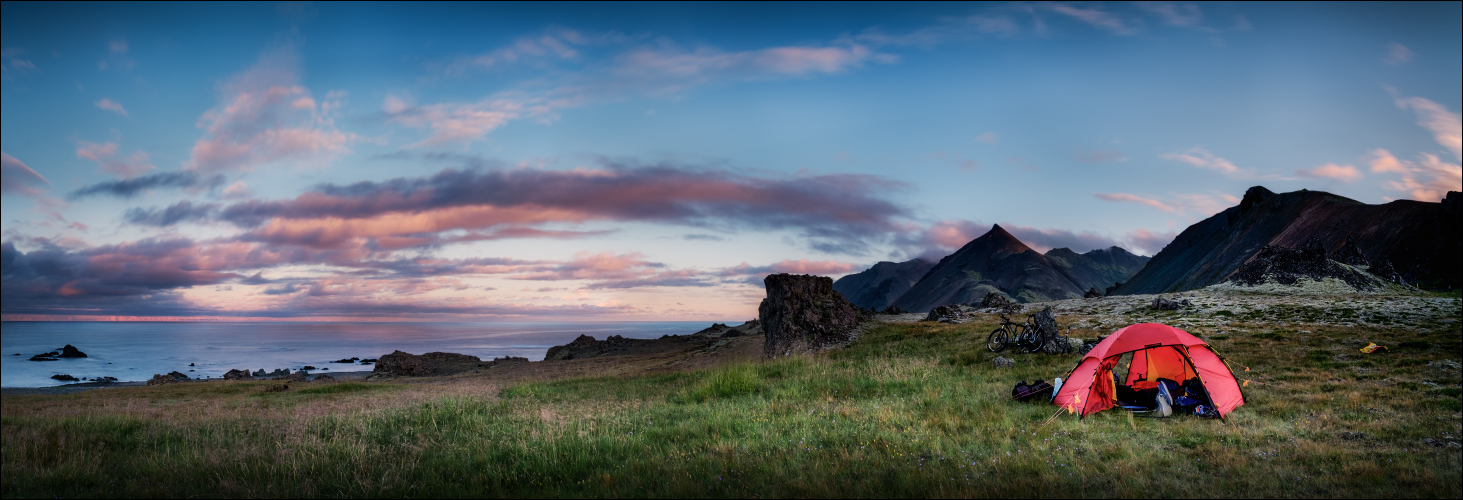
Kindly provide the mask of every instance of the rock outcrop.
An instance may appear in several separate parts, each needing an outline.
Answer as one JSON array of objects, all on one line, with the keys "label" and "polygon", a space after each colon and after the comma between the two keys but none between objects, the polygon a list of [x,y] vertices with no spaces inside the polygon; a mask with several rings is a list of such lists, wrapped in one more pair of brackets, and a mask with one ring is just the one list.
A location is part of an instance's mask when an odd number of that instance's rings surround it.
[{"label": "rock outcrop", "polygon": [[397,350],[390,354],[380,357],[373,371],[398,376],[441,376],[467,372],[484,367],[484,363],[481,359],[475,356],[454,353],[432,352],[421,355],[415,355]]},{"label": "rock outcrop", "polygon": [[80,351],[75,347],[67,343],[62,349],[58,357],[61,358],[84,358],[88,357],[85,353]]},{"label": "rock outcrop", "polygon": [[251,373],[247,370],[231,369],[223,375],[224,380],[253,380],[254,378]]},{"label": "rock outcrop", "polygon": [[173,371],[166,375],[160,374],[156,374],[145,383],[149,386],[184,382],[192,380],[187,375],[176,371]]},{"label": "rock outcrop", "polygon": [[769,358],[805,351],[813,352],[850,341],[855,328],[871,314],[851,303],[832,288],[833,282],[831,278],[807,275],[772,274],[764,280],[767,296],[759,305],[759,321],[765,333],[764,357]]},{"label": "rock outcrop", "polygon": [[75,377],[68,374],[58,374],[50,376],[50,378],[58,381],[67,382],[75,382],[80,380]]}]

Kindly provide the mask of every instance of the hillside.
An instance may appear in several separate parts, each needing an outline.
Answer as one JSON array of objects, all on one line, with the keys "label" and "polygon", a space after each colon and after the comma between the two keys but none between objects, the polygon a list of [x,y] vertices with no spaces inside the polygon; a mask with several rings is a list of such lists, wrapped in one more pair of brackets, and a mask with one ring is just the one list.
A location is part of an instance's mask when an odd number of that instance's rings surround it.
[{"label": "hillside", "polygon": [[1451,191],[1441,203],[1400,200],[1380,205],[1371,205],[1323,192],[1304,190],[1280,194],[1259,186],[1248,189],[1240,204],[1188,227],[1114,294],[1147,294],[1191,290],[1222,282],[1269,244],[1295,248],[1315,237],[1330,255],[1340,253],[1349,238],[1368,263],[1388,262],[1409,282],[1436,289],[1456,289],[1460,284],[1459,254],[1463,254],[1463,240],[1460,236],[1460,193]]},{"label": "hillside", "polygon": [[843,295],[852,303],[862,308],[869,309],[883,310],[892,304],[912,287],[933,267],[934,263],[921,259],[914,259],[909,261],[897,263],[887,261],[878,263],[863,272],[847,275],[834,282],[833,289]]}]

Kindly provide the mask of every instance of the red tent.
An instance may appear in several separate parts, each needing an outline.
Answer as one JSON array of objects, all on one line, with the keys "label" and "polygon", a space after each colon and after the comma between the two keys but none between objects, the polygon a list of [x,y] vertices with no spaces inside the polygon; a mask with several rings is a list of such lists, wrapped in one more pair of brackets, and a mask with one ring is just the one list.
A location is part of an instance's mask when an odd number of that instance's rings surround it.
[{"label": "red tent", "polygon": [[1052,403],[1084,416],[1116,406],[1116,383],[1113,371],[1124,354],[1133,353],[1124,385],[1141,385],[1143,380],[1151,383],[1161,378],[1179,381],[1199,378],[1221,418],[1244,403],[1244,396],[1234,375],[1222,358],[1203,341],[1182,330],[1162,324],[1142,323],[1122,328],[1114,332],[1093,348],[1068,375]]}]

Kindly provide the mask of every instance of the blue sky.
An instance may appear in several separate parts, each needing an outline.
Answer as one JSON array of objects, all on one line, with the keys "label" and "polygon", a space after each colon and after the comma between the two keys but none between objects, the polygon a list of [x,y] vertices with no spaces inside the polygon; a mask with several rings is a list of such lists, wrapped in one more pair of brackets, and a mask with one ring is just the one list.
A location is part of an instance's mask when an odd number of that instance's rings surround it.
[{"label": "blue sky", "polygon": [[1234,204],[1249,186],[1328,191],[1373,204],[1408,198],[1431,202],[1459,186],[1460,4],[953,3],[949,4],[3,4],[3,99],[5,316],[12,319],[124,316],[192,318],[523,318],[736,319],[754,315],[761,275],[798,271],[839,277],[881,260],[939,257],[999,222],[1036,249],[1122,247],[1152,256],[1182,228]]}]

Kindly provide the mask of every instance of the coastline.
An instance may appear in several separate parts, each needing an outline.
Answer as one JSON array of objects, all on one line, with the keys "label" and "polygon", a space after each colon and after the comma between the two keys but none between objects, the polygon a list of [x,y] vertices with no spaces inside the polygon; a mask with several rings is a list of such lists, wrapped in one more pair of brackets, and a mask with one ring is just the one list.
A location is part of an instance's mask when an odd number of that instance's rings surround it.
[{"label": "coastline", "polygon": [[[147,386],[147,381],[120,381],[116,382],[86,382],[45,387],[0,387],[0,395],[63,395],[100,389],[113,388]],[[311,381],[321,375],[329,375],[339,381],[353,381],[363,379],[373,371],[366,370],[364,371],[349,371],[318,373],[313,373],[308,376]],[[178,382],[183,384],[218,382],[224,382],[223,378],[196,379],[188,382]],[[276,380],[274,379],[258,379],[262,380]]]}]

